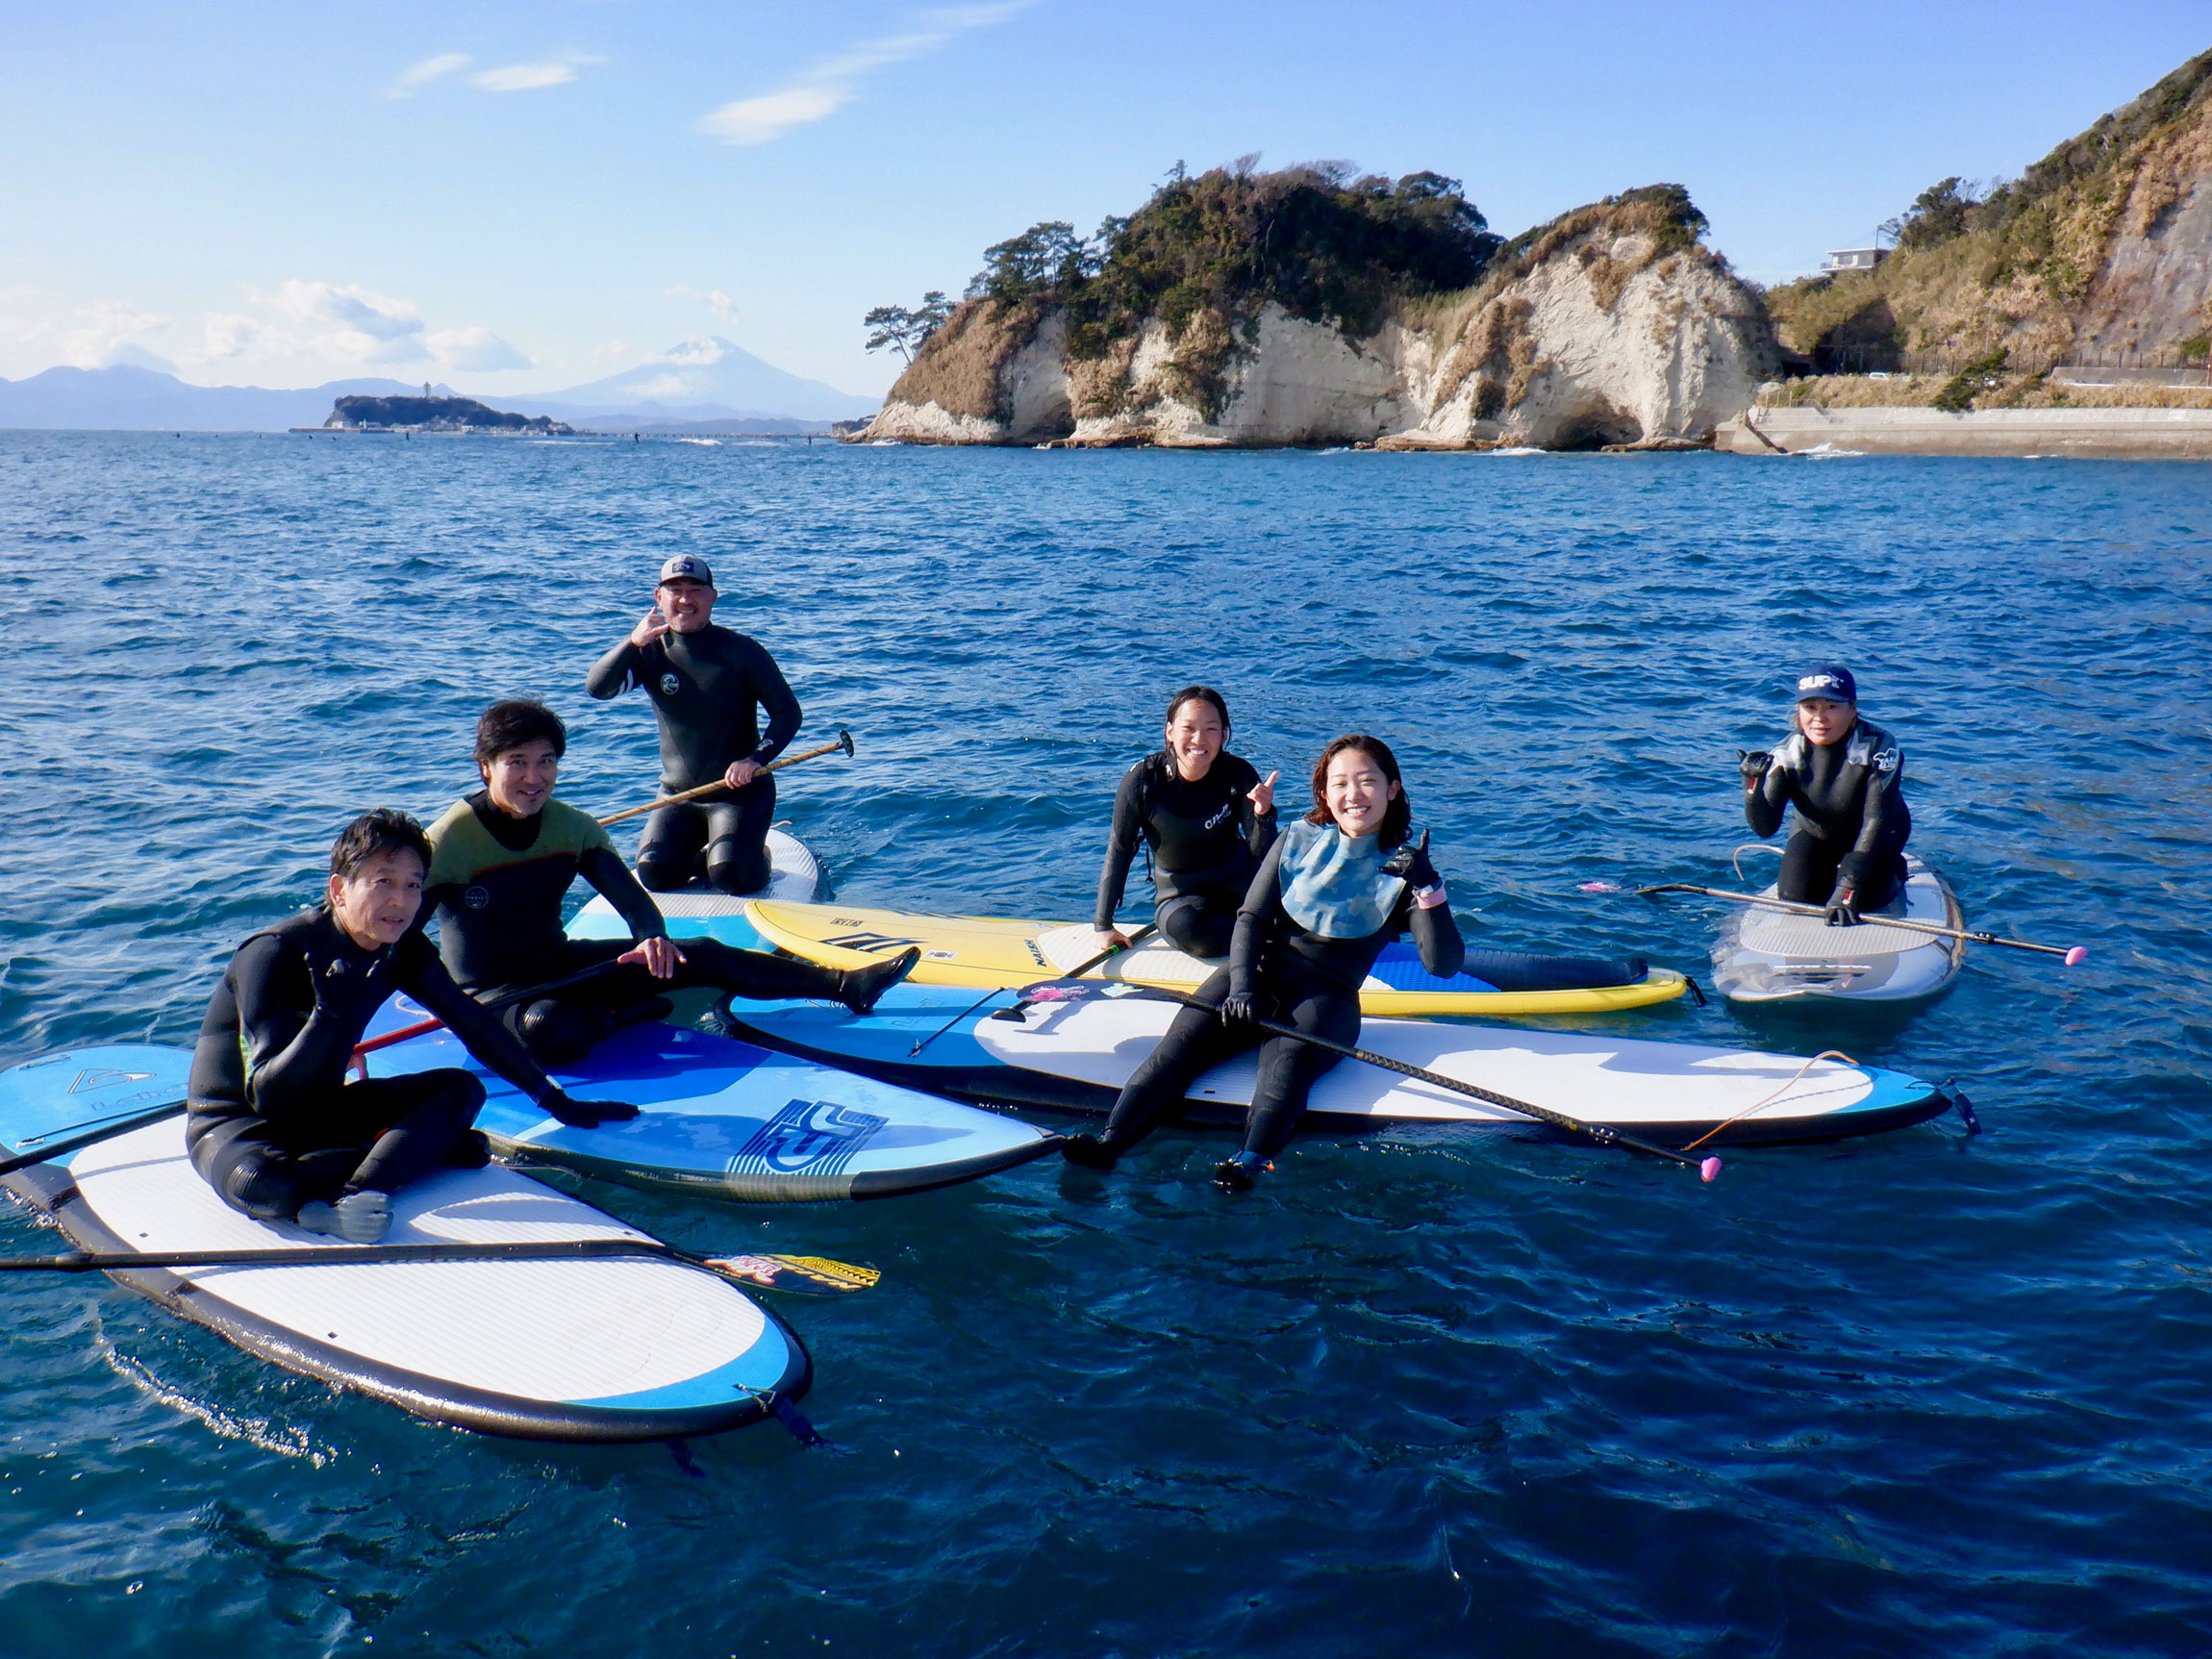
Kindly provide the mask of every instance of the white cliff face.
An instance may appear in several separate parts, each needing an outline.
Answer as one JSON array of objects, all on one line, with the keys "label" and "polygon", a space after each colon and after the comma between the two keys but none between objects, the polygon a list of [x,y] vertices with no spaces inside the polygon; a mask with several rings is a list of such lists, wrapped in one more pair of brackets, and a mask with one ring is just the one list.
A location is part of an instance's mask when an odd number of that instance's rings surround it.
[{"label": "white cliff face", "polygon": [[1367,442],[1403,448],[1450,448],[1501,442],[1550,447],[1706,441],[1716,426],[1748,407],[1772,365],[1768,322],[1758,298],[1699,248],[1659,252],[1648,237],[1616,235],[1602,221],[1582,234],[1556,238],[1541,259],[1457,300],[1412,308],[1365,339],[1292,316],[1270,301],[1260,310],[1255,330],[1233,337],[1211,409],[1177,351],[1196,352],[1198,323],[1187,347],[1154,318],[1116,360],[1068,364],[1064,318],[1052,311],[1028,341],[996,364],[993,412],[953,413],[908,395],[931,377],[910,371],[864,436],[921,441],[1220,447]]}]

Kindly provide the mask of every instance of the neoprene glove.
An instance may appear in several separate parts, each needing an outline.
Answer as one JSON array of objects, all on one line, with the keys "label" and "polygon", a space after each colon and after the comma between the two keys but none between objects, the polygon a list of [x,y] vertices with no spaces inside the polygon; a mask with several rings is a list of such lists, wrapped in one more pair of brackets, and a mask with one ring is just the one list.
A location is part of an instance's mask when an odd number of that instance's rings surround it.
[{"label": "neoprene glove", "polygon": [[1415,892],[1428,891],[1441,884],[1442,878],[1428,858],[1430,832],[1424,828],[1418,844],[1401,844],[1380,867],[1383,874],[1403,878]]},{"label": "neoprene glove", "polygon": [[1863,919],[1855,908],[1855,889],[1838,888],[1824,908],[1824,924],[1828,926],[1858,926]]},{"label": "neoprene glove", "polygon": [[1748,751],[1739,750],[1740,767],[1747,792],[1756,789],[1763,780],[1772,758],[1770,751]]},{"label": "neoprene glove", "polygon": [[359,965],[339,958],[319,959],[308,957],[316,1011],[335,1020],[354,1020],[364,1025],[392,990],[388,979],[372,975],[364,969],[376,964]]},{"label": "neoprene glove", "polygon": [[637,1105],[623,1102],[579,1101],[567,1095],[564,1090],[556,1086],[539,1100],[539,1107],[566,1125],[582,1128],[596,1128],[604,1123],[632,1120],[640,1114]]}]

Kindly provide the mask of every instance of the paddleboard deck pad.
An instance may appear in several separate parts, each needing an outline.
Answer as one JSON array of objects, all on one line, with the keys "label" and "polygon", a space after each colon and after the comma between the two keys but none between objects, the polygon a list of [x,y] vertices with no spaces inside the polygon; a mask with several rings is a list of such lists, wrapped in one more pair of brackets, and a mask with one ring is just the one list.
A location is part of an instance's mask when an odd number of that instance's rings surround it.
[{"label": "paddleboard deck pad", "polygon": [[[518,1438],[584,1442],[646,1441],[718,1432],[757,1420],[808,1390],[812,1365],[798,1338],[772,1314],[722,1276],[663,1257],[366,1264],[118,1269],[109,1275],[264,1360],[386,1400],[433,1422]],[[6,1177],[11,1191],[54,1219],[78,1248],[101,1254],[345,1246],[288,1223],[262,1223],[227,1208],[189,1165],[179,1118],[140,1128]],[[501,1167],[440,1172],[395,1194],[390,1244],[648,1238],[578,1199]],[[146,1070],[141,1049],[91,1048],[26,1063],[0,1073],[0,1138],[13,1143],[57,1128],[54,1081],[86,1069]],[[180,1073],[190,1055],[169,1050]]]},{"label": "paddleboard deck pad", "polygon": [[[724,1200],[807,1202],[876,1198],[952,1185],[1010,1169],[1052,1149],[1056,1137],[1014,1119],[705,1031],[650,1020],[616,1030],[576,1067],[553,1068],[553,1077],[575,1098],[626,1101],[641,1108],[638,1119],[587,1130],[564,1125],[478,1062],[443,1028],[364,1055],[369,1075],[408,1074],[441,1067],[465,1067],[481,1079],[488,1095],[476,1120],[502,1158],[526,1164],[551,1164],[624,1184]],[[403,993],[390,998],[369,1025],[371,1037],[422,1022],[428,1014]],[[838,1004],[821,1004],[824,1012],[854,1018]]]},{"label": "paddleboard deck pad", "polygon": [[[1936,1116],[1953,1103],[1943,1088],[1878,1068],[1705,1046],[1471,1025],[1368,1018],[1360,1045],[1404,1062],[1598,1124],[1678,1144],[1711,1134],[1713,1146],[1816,1142],[1901,1127]],[[1070,999],[1022,1001],[1011,993],[993,993],[971,1014],[972,993],[897,986],[867,1018],[836,1018],[819,1004],[736,1005],[733,1018],[745,1034],[787,1051],[987,1103],[1102,1114],[1181,1008],[1140,988],[1066,980],[1053,989]],[[1347,1059],[1315,1084],[1306,1121],[1318,1127],[1357,1130],[1403,1122],[1536,1126],[1520,1114]],[[1183,1116],[1195,1121],[1242,1121],[1256,1081],[1256,1059],[1248,1052],[1200,1076],[1184,1099]]]},{"label": "paddleboard deck pad", "polygon": [[[1725,996],[1740,1002],[1770,1002],[1801,997],[1897,1003],[1932,996],[1948,986],[1964,961],[1965,942],[1880,924],[1885,915],[1954,929],[1964,928],[1963,915],[1953,892],[1934,869],[1908,853],[1906,887],[1899,900],[1853,927],[1827,927],[1821,917],[1744,904],[1727,917],[1712,955],[1715,982]],[[1760,896],[1776,897],[1772,885]]]},{"label": "paddleboard deck pad", "polygon": [[[767,897],[748,903],[747,914],[759,939],[796,955],[841,968],[862,967],[914,945],[923,953],[911,977],[917,984],[1013,990],[1077,968],[1098,952],[1090,925],[951,916],[829,903],[803,904]],[[1465,969],[1446,980],[1427,973],[1409,941],[1387,945],[1362,989],[1362,1009],[1369,1015],[1481,1017],[1596,1012],[1648,1005],[1684,994],[1688,980],[1672,970],[1648,968],[1641,960],[1612,961],[1510,952],[1470,952]],[[1187,954],[1153,934],[1090,970],[1087,978],[1194,989],[1220,966]]]}]

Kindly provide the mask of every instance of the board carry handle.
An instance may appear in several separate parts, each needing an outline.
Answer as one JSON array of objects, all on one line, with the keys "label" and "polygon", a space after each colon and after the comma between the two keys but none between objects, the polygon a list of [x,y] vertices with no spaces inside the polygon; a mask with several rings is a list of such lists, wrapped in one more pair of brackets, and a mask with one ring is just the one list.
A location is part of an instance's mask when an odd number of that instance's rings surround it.
[{"label": "board carry handle", "polygon": [[[1258,1029],[1445,1089],[1514,1112],[1586,1138],[1602,1146],[1618,1145],[1697,1169],[1703,1182],[1713,1182],[1722,1168],[1722,1160],[1713,1154],[1701,1159],[1602,1124],[1591,1124],[1553,1110],[1526,1102],[1370,1050],[1345,1044],[1255,1016],[1247,1021]],[[1219,1017],[1219,1009],[1194,996],[1163,988],[1149,988],[1181,1004]]]},{"label": "board carry handle", "polygon": [[[2060,956],[2068,967],[2077,966],[2088,957],[2086,945],[2066,947],[2001,938],[1987,932],[1948,928],[1937,924],[1885,917],[1867,919],[1872,925]],[[1652,897],[1674,892],[1698,894],[1801,916],[1824,916],[1823,907],[1689,884],[1665,884],[1635,890],[1635,896]]]},{"label": "board carry handle", "polygon": [[[729,788],[725,781],[718,779],[687,791],[617,812],[597,820],[603,828],[665,807],[691,802]],[[763,772],[771,772],[834,752],[841,752],[849,758],[856,752],[850,731],[841,728],[836,741],[795,755],[786,756],[762,768]]]},{"label": "board carry handle", "polygon": [[691,1253],[656,1240],[613,1238],[565,1241],[277,1246],[264,1248],[120,1252],[74,1252],[52,1256],[0,1259],[0,1272],[105,1272],[158,1269],[194,1269],[384,1264],[662,1258],[709,1271],[743,1287],[817,1295],[854,1295],[872,1288],[881,1280],[880,1269],[816,1257],[753,1254],[713,1256]]},{"label": "board carry handle", "polygon": [[[1066,977],[1077,978],[1119,952],[1132,947],[1146,935],[1157,930],[1154,923],[1146,923],[1128,936],[1126,944],[1111,945],[1069,970]],[[927,1044],[950,1030],[962,1020],[973,1015],[999,991],[995,987],[936,1030],[916,1043],[909,1052],[908,1058],[915,1058]]]}]

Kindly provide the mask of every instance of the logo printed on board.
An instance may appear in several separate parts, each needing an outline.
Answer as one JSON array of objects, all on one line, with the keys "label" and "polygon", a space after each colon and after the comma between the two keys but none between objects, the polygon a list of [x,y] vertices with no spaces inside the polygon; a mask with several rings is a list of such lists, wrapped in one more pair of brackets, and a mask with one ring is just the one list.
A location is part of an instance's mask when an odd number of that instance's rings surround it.
[{"label": "logo printed on board", "polygon": [[792,1099],[749,1139],[731,1163],[732,1172],[837,1173],[889,1121],[887,1118],[832,1102]]},{"label": "logo printed on board", "polygon": [[66,1092],[73,1094],[122,1083],[144,1081],[151,1077],[152,1073],[138,1072],[113,1068],[87,1068],[79,1073]]}]

